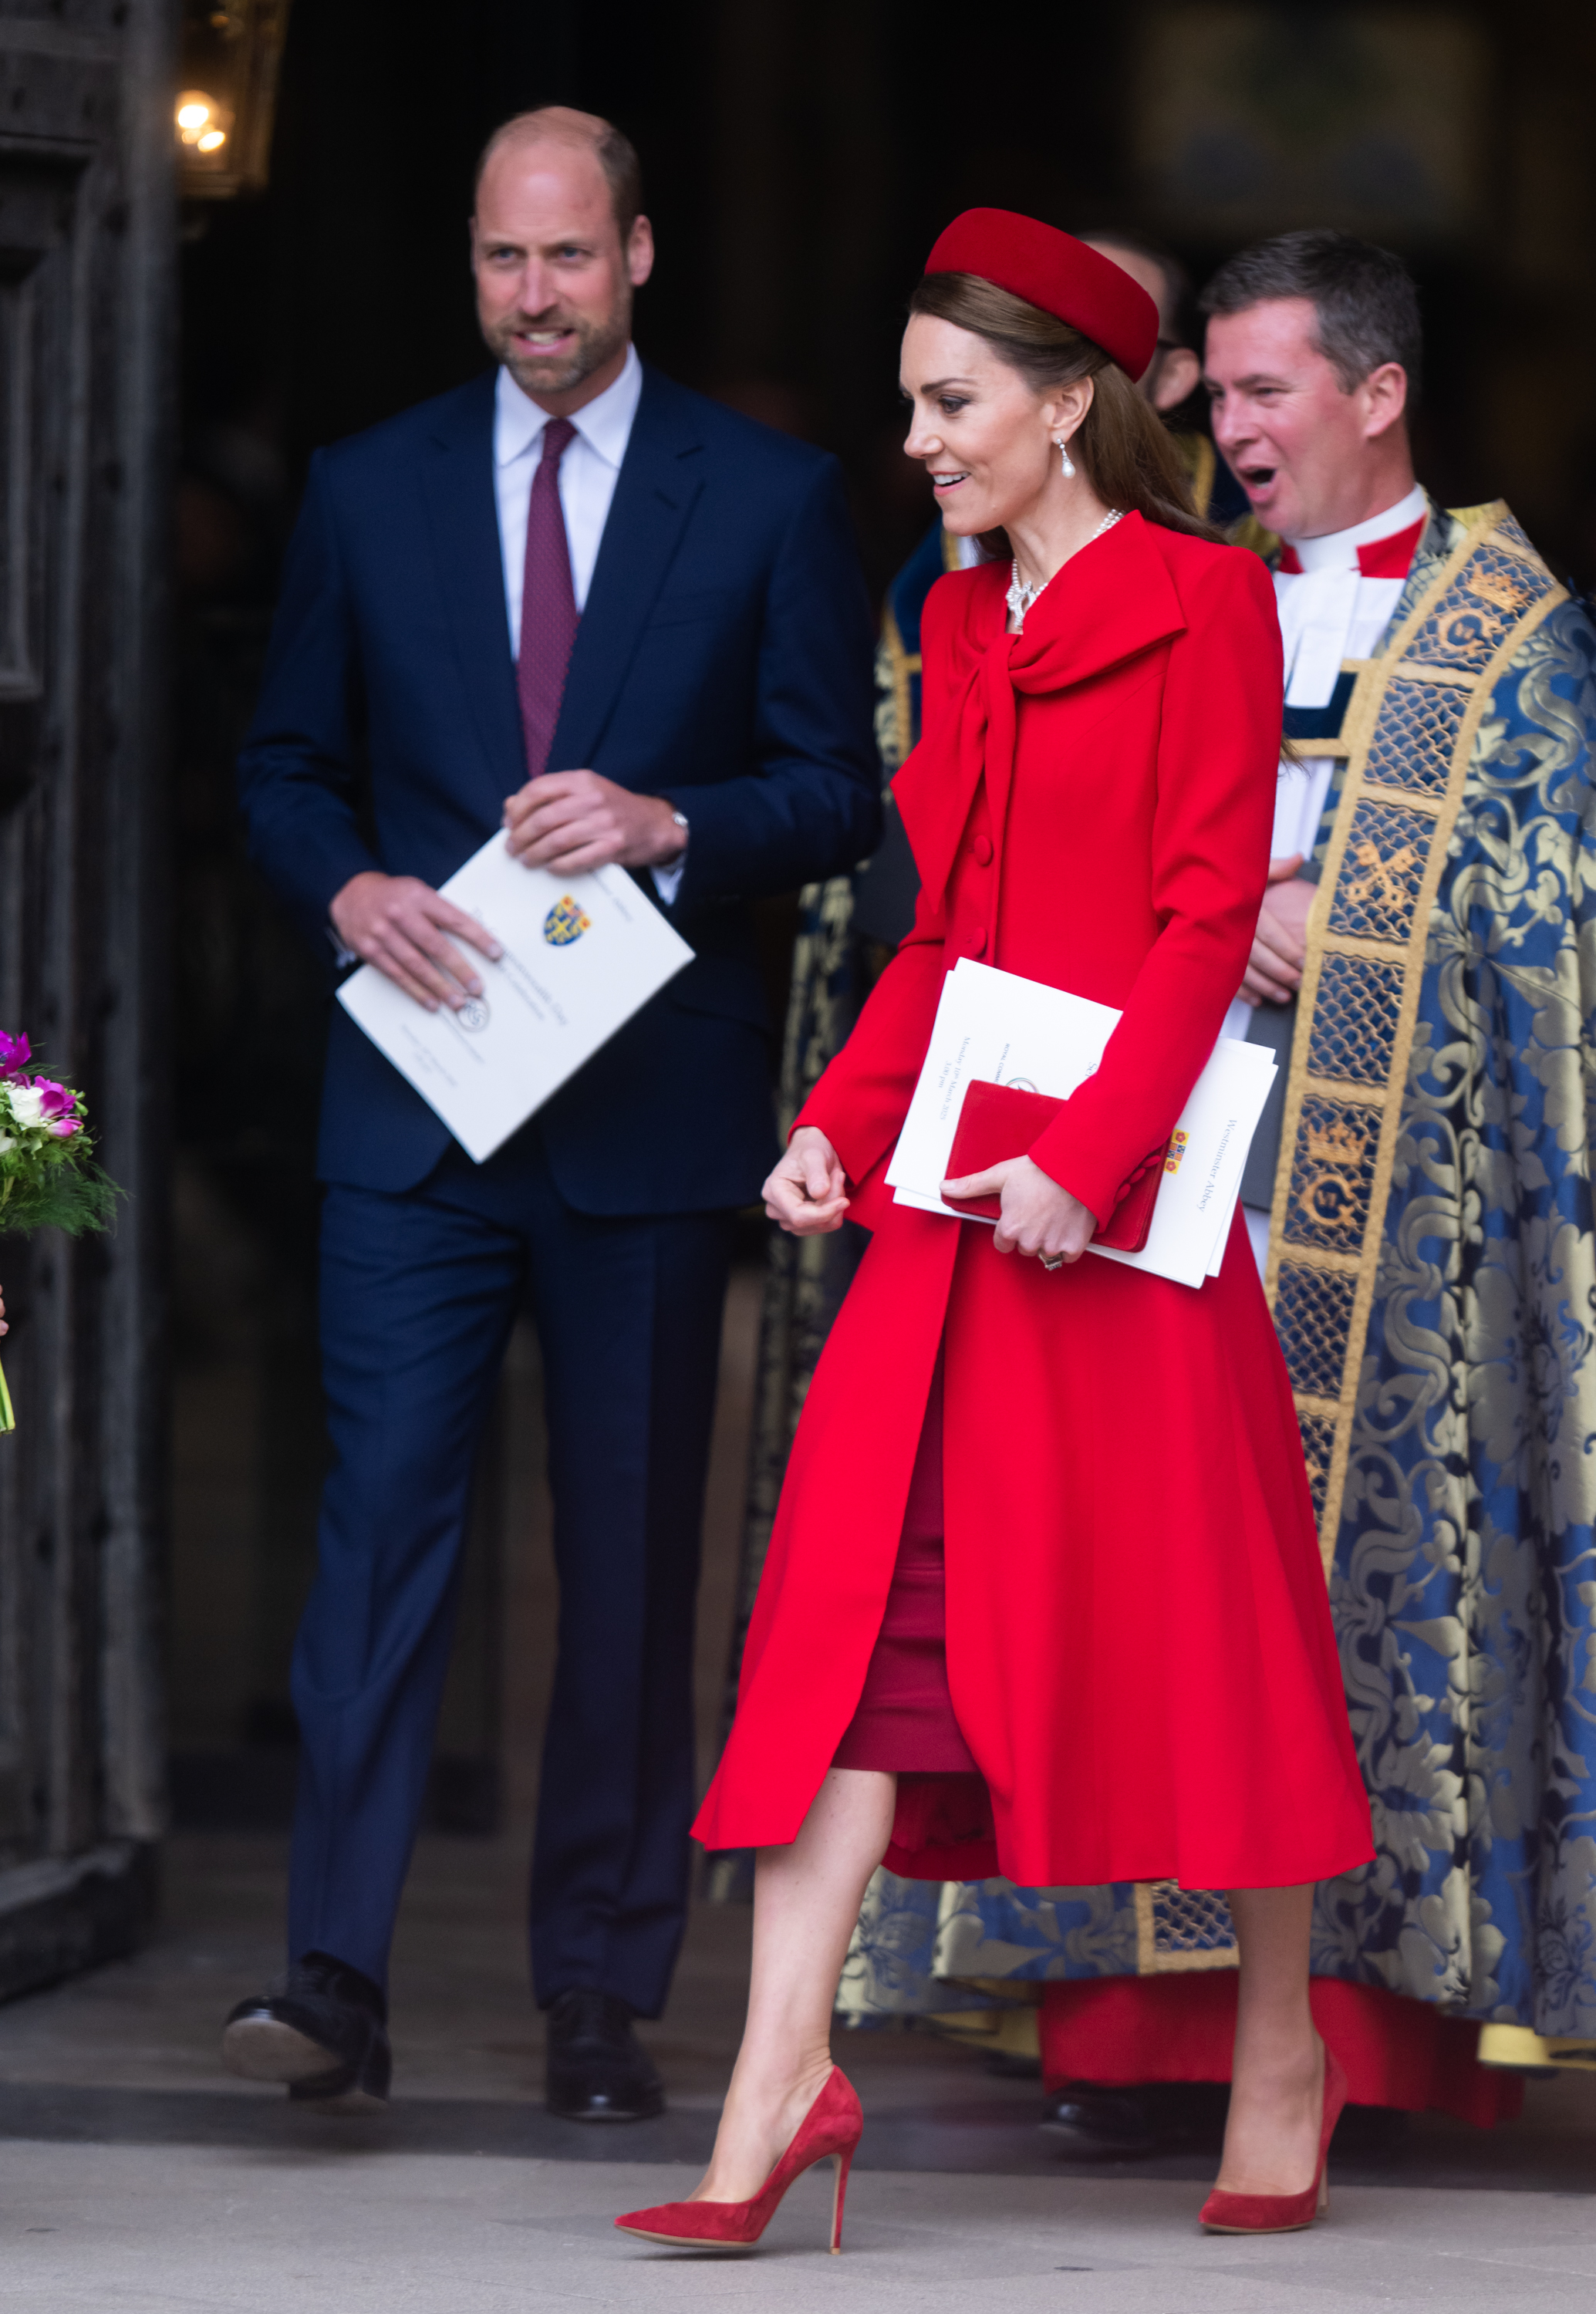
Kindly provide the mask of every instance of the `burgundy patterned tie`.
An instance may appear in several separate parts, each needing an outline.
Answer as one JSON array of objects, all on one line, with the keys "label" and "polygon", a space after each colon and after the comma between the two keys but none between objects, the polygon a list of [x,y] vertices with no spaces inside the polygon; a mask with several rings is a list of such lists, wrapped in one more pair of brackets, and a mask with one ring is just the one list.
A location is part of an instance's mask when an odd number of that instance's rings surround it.
[{"label": "burgundy patterned tie", "polygon": [[577,430],[569,420],[550,418],[543,428],[541,457],[532,481],[527,524],[516,678],[529,779],[545,771],[560,705],[568,666],[578,623],[567,536],[558,483],[560,459]]}]

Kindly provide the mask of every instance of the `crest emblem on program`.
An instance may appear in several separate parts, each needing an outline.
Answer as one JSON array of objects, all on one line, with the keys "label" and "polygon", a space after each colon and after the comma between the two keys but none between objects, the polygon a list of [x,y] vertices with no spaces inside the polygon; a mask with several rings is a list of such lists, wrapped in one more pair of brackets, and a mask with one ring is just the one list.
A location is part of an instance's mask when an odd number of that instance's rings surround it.
[{"label": "crest emblem on program", "polygon": [[551,907],[544,920],[542,934],[547,943],[556,946],[569,945],[580,937],[590,926],[591,921],[570,895],[566,894]]}]

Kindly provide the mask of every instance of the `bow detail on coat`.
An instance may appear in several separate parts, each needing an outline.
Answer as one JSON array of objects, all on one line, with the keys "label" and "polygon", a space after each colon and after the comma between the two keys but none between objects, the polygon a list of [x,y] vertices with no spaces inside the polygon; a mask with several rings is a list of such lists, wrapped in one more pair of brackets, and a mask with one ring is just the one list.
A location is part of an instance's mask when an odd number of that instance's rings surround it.
[{"label": "bow detail on coat", "polygon": [[922,618],[924,664],[949,669],[950,680],[922,693],[922,737],[893,782],[893,794],[904,818],[928,905],[940,904],[979,782],[984,776],[994,843],[1000,858],[1018,734],[1018,693],[1043,694],[1091,683],[1185,630],[1186,621],[1173,581],[1140,516],[1133,513],[1069,561],[1031,605],[1020,634],[1007,633],[1008,564],[995,561],[943,578],[930,592]]}]

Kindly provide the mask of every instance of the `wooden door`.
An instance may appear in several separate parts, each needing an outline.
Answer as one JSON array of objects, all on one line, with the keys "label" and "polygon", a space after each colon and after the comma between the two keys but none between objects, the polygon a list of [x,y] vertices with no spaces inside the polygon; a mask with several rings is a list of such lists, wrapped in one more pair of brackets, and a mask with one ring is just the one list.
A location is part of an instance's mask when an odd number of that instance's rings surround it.
[{"label": "wooden door", "polygon": [[160,903],[164,664],[160,602],[169,496],[165,446],[174,208],[172,10],[166,0],[0,0],[0,1027],[28,1031],[37,1053],[85,1090],[103,1163],[128,1193],[115,1237],[77,1243],[0,1239],[0,1270],[13,1326],[3,1349],[20,1427],[0,1444],[0,1997],[128,1948],[145,1909],[163,1808],[155,1592],[161,1481],[161,1020],[168,980]]}]

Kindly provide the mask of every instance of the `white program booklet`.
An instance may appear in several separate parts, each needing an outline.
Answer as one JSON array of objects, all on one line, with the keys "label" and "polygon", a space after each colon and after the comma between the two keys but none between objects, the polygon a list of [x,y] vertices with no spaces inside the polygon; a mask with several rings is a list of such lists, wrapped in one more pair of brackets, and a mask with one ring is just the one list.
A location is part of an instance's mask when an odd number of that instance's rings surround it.
[{"label": "white program booklet", "polygon": [[441,888],[444,896],[480,921],[504,950],[497,964],[457,941],[483,983],[483,993],[460,1010],[429,1012],[372,966],[363,966],[340,986],[338,1001],[423,1097],[474,1161],[486,1160],[661,987],[692,960],[693,953],[622,868],[612,866],[574,876],[524,866],[509,853],[502,833],[494,836]]},{"label": "white program booklet", "polygon": [[[1113,1008],[964,958],[945,982],[928,1052],[886,1177],[897,1201],[964,1220],[980,1219],[946,1204],[939,1195],[966,1091],[972,1079],[1017,1085],[1065,1099],[1095,1071],[1120,1013]],[[1093,1254],[1197,1286],[1221,1266],[1248,1148],[1277,1069],[1266,1048],[1221,1037],[1177,1123],[1146,1246],[1135,1254],[1092,1245]]]}]

